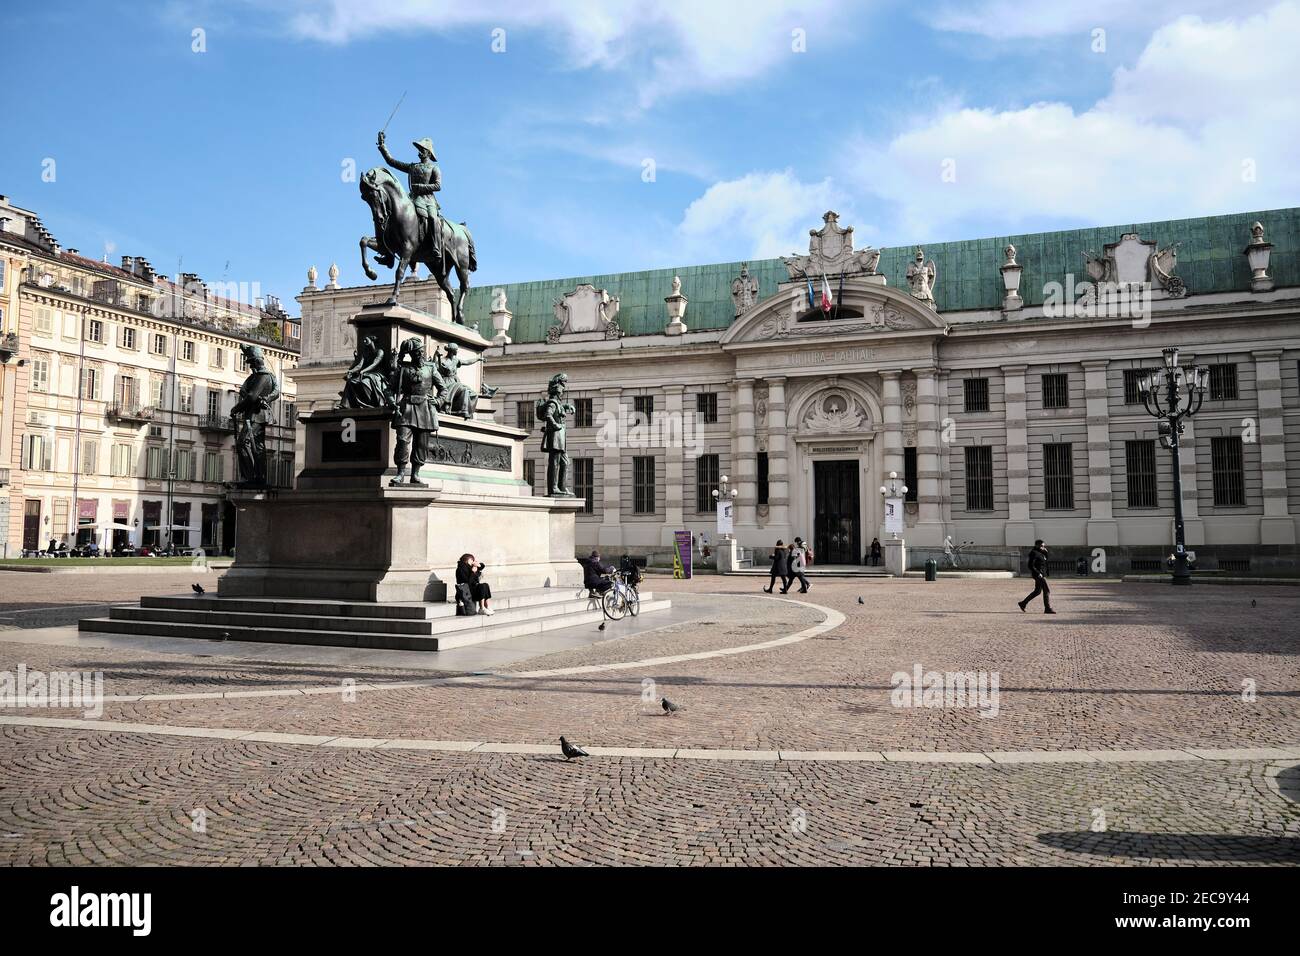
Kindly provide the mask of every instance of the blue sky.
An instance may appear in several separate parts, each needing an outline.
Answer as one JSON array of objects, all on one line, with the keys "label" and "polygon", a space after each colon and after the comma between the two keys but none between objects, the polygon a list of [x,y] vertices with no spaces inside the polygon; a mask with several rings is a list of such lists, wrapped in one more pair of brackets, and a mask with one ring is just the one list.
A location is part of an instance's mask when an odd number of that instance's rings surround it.
[{"label": "blue sky", "polygon": [[[470,223],[482,263],[474,285],[777,255],[802,249],[825,209],[835,207],[863,244],[892,246],[1036,230],[1294,206],[1300,181],[1299,67],[1290,46],[1300,31],[1300,4],[1116,2],[1029,5],[1001,0],[916,4],[843,0],[798,4],[729,0],[489,0],[418,3],[407,0],[260,0],[52,3],[6,6],[0,16],[11,112],[0,160],[0,193],[39,213],[61,242],[90,256],[146,255],[161,272],[195,271],[207,279],[255,283],[289,303],[305,282],[305,267],[339,262],[344,285],[362,283],[356,244],[371,222],[344,165],[376,166],[375,133],[406,90],[388,135],[395,152],[413,159],[412,139],[429,135],[438,147],[446,215]],[[54,182],[41,179],[48,159],[55,160]]]}]

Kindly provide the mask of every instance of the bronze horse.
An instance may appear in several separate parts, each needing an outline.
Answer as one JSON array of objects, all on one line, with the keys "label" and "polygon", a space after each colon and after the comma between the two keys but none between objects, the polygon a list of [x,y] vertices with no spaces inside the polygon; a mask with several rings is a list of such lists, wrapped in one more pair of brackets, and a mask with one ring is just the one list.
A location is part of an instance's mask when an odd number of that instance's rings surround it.
[{"label": "bronze horse", "polygon": [[[476,270],[477,262],[473,239],[464,223],[454,224],[440,216],[441,255],[434,256],[430,237],[420,242],[418,213],[404,188],[386,168],[376,166],[365,173],[359,182],[362,197],[370,207],[376,235],[360,239],[362,267],[367,277],[373,281],[378,277],[368,261],[367,248],[378,252],[377,261],[385,265],[395,265],[395,280],[388,304],[397,305],[399,289],[408,266],[413,271],[418,263],[424,263],[452,305],[453,316],[455,323],[464,324],[463,303],[469,289],[469,273]],[[459,279],[459,294],[454,296],[447,280],[453,267]]]}]

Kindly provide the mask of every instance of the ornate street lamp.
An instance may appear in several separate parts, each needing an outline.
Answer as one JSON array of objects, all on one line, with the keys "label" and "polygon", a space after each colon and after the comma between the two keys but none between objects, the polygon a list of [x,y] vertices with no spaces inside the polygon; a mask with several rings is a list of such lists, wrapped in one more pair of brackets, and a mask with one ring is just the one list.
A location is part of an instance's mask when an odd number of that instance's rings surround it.
[{"label": "ornate street lamp", "polygon": [[[900,499],[904,498],[908,491],[908,487],[904,484],[899,484],[897,472],[891,471],[888,476],[889,480],[888,486],[882,485],[879,490],[883,498],[887,500],[891,498]],[[897,540],[899,536],[895,530],[890,532],[893,539]]]},{"label": "ornate street lamp", "polygon": [[1186,551],[1183,512],[1180,453],[1180,437],[1184,430],[1183,421],[1195,415],[1201,409],[1209,379],[1209,369],[1203,366],[1182,367],[1178,365],[1178,347],[1162,349],[1164,367],[1144,370],[1139,379],[1139,393],[1148,414],[1159,420],[1158,431],[1161,444],[1171,451],[1173,468],[1175,532],[1175,549],[1172,559],[1174,585],[1189,585],[1191,581],[1191,565],[1195,558]]},{"label": "ornate street lamp", "polygon": [[[712,490],[712,495],[716,501],[720,501],[728,499],[734,501],[738,495],[738,489],[733,488],[729,488],[729,477],[723,474],[720,478],[720,488]],[[724,540],[731,540],[734,535],[729,531],[724,533]]]}]

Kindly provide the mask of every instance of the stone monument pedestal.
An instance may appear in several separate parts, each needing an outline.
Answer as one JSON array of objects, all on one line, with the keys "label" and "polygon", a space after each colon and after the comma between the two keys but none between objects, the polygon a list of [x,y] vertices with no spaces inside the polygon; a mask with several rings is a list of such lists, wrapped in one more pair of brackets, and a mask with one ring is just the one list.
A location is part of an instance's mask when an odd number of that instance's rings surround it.
[{"label": "stone monument pedestal", "polygon": [[[379,602],[442,602],[451,598],[459,556],[469,552],[486,565],[485,578],[498,590],[580,585],[583,574],[575,561],[575,515],[582,506],[581,499],[534,497],[522,474],[524,431],[493,422],[490,399],[482,398],[472,419],[440,411],[438,433],[429,439],[429,456],[418,477],[425,487],[388,484],[394,475],[392,413],[385,409],[317,409],[300,416],[305,432],[303,467],[293,491],[234,490],[230,496],[236,508],[236,561],[218,585],[220,596],[319,598]],[[373,335],[384,350],[396,350],[402,338],[423,336],[428,354],[449,342],[458,342],[462,357],[480,356],[490,344],[471,329],[401,307],[372,306],[352,317],[358,336]],[[478,393],[481,382],[481,362],[462,369],[459,379]]]},{"label": "stone monument pedestal", "polygon": [[887,573],[894,576],[902,577],[907,569],[906,545],[903,539],[890,537],[883,542],[884,550],[884,566]]}]

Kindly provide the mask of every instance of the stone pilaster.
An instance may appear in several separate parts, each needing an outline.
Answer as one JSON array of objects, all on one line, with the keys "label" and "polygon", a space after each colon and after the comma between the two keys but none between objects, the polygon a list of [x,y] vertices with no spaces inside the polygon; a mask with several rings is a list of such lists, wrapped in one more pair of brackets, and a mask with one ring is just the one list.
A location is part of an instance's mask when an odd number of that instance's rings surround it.
[{"label": "stone pilaster", "polygon": [[1009,516],[1005,529],[1005,543],[1009,546],[1032,546],[1035,539],[1035,527],[1030,515],[1030,508],[1025,365],[1002,366],[1004,381],[1006,409],[1005,417]]},{"label": "stone pilaster", "polygon": [[[685,528],[683,503],[686,494],[684,479],[684,444],[680,430],[675,437],[670,430],[665,449],[665,520],[660,532],[660,545],[671,545],[675,542],[674,532]],[[665,384],[667,422],[682,422],[685,386],[680,384]]]},{"label": "stone pilaster", "polygon": [[1268,545],[1295,545],[1296,539],[1294,519],[1289,515],[1281,386],[1280,350],[1253,351],[1255,361],[1258,413],[1258,437],[1260,453],[1264,513],[1260,523],[1260,543]]},{"label": "stone pilaster", "polygon": [[769,517],[767,527],[773,532],[773,536],[789,540],[791,533],[789,507],[790,496],[789,483],[789,445],[785,388],[786,379],[782,377],[772,377],[767,379],[769,389],[768,404]]},{"label": "stone pilaster", "polygon": [[[903,456],[902,408],[900,372],[896,370],[886,370],[879,373],[882,379],[882,402],[885,428],[883,438],[883,473],[879,475],[877,485],[887,484],[887,478],[890,472],[897,472],[901,483],[905,468]],[[883,516],[878,535],[882,541],[890,537],[884,532]]]},{"label": "stone pilaster", "polygon": [[601,388],[603,416],[606,422],[617,423],[618,427],[609,427],[606,433],[609,437],[602,450],[602,521],[598,531],[598,543],[603,547],[622,545],[621,509],[621,445],[617,438],[621,433],[621,388]]},{"label": "stone pilaster", "polygon": [[1107,359],[1084,361],[1084,386],[1087,441],[1088,480],[1090,515],[1087,527],[1087,544],[1091,547],[1118,546],[1118,529],[1113,516],[1109,401],[1107,387]]},{"label": "stone pilaster", "polygon": [[733,417],[735,442],[731,477],[738,492],[735,505],[734,522],[736,528],[756,528],[756,476],[757,462],[754,402],[754,381],[750,379],[741,379],[736,382],[734,393],[736,406]]},{"label": "stone pilaster", "polygon": [[917,479],[918,519],[912,533],[914,544],[939,545],[943,543],[944,531],[941,508],[940,482],[942,475],[940,465],[938,371],[933,368],[914,369],[917,381]]}]

